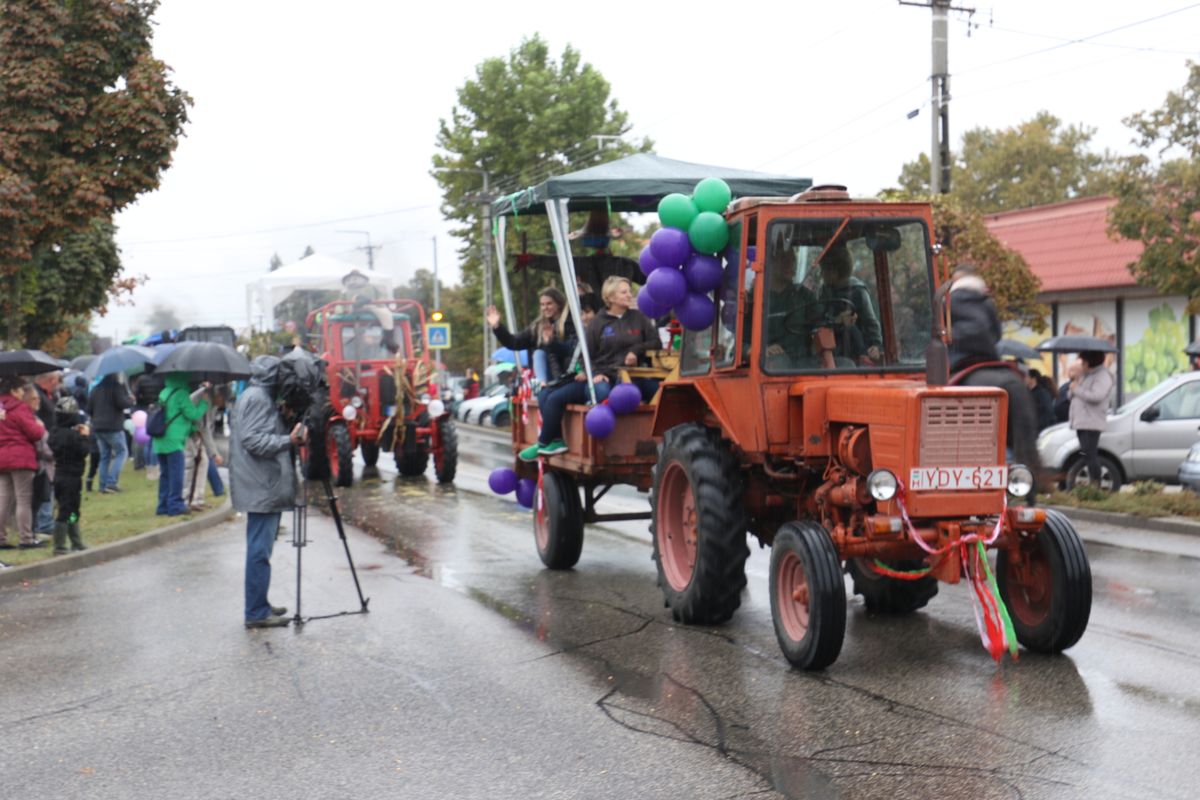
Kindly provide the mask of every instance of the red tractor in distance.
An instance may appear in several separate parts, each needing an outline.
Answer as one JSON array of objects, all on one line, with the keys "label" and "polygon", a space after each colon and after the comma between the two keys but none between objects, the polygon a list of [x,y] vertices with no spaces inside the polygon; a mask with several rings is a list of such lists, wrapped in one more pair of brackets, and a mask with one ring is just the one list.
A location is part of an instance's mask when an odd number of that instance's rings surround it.
[{"label": "red tractor in distance", "polygon": [[328,473],[335,486],[350,486],[353,481],[353,452],[360,447],[365,466],[375,467],[381,451],[393,451],[397,470],[404,476],[423,475],[432,454],[438,483],[453,482],[457,465],[457,432],[443,402],[425,336],[425,311],[417,301],[402,299],[365,302],[345,300],[331,302],[309,314],[305,324],[321,358],[326,361],[329,392],[324,428],[309,433],[316,440],[310,450],[308,469],[309,477]]}]

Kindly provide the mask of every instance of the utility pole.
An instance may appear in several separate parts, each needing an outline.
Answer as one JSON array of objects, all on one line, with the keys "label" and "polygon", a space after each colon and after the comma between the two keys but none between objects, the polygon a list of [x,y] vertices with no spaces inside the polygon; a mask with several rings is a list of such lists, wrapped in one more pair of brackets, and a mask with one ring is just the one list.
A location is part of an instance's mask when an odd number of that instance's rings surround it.
[{"label": "utility pole", "polygon": [[368,260],[368,269],[374,272],[374,263],[373,254],[375,250],[382,249],[382,246],[373,246],[371,243],[371,236],[369,231],[359,230],[335,230],[334,233],[361,234],[367,237],[367,246],[360,246],[354,249],[366,251]]},{"label": "utility pole", "polygon": [[930,160],[931,165],[930,186],[932,195],[950,193],[951,164],[949,125],[949,104],[950,100],[948,58],[948,12],[953,10],[973,15],[975,8],[952,6],[952,0],[929,0],[925,2],[912,2],[908,0],[899,0],[901,5],[911,5],[932,9],[932,53],[931,90],[932,129]]},{"label": "utility pole", "polygon": [[[435,234],[432,238],[433,254],[433,281],[432,296],[433,310],[440,310],[440,301],[438,271],[437,238]],[[441,350],[435,350],[434,353],[435,366],[439,374],[442,373]]]},{"label": "utility pole", "polygon": [[[442,167],[433,169],[433,173],[466,172],[476,173],[482,176],[482,192],[463,195],[466,200],[474,200],[482,205],[481,224],[483,228],[482,232],[484,276],[484,291],[483,304],[485,309],[494,304],[493,293],[492,227],[491,204],[494,199],[490,190],[490,174],[482,168],[460,167]],[[485,313],[482,322],[482,351],[481,372],[485,369],[490,355],[495,349],[493,334]],[[500,268],[505,268],[501,263]]]}]

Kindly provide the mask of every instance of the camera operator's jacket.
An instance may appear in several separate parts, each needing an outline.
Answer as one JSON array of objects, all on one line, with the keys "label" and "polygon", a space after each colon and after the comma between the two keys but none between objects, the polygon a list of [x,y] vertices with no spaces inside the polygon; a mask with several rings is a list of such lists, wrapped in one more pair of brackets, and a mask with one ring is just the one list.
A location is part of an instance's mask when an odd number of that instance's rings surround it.
[{"label": "camera operator's jacket", "polygon": [[270,513],[294,508],[297,484],[291,453],[292,448],[286,425],[275,404],[279,380],[279,359],[272,356],[259,356],[252,364],[252,374],[248,387],[239,398],[233,412],[229,450],[230,488],[233,508],[242,512]]}]

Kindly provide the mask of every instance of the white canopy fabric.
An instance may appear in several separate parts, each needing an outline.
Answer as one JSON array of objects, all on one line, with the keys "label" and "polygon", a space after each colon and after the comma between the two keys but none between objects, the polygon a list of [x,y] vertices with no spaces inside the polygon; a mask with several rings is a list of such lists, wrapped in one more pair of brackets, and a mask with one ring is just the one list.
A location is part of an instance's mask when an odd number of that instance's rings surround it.
[{"label": "white canopy fabric", "polygon": [[355,271],[370,279],[370,284],[378,289],[383,296],[390,297],[395,283],[390,276],[319,254],[314,254],[271,272],[247,286],[247,312],[252,325],[258,318],[274,327],[274,308],[295,291],[342,290],[342,278]]}]

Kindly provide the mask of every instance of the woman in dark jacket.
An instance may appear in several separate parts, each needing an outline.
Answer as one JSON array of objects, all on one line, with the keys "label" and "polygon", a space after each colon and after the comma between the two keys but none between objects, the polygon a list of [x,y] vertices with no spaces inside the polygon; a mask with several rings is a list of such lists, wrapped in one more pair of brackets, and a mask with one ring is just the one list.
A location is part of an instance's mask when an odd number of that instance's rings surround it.
[{"label": "woman in dark jacket", "polygon": [[539,293],[539,317],[526,329],[513,334],[502,324],[500,311],[493,305],[486,310],[486,318],[499,342],[514,351],[527,350],[534,351],[534,365],[536,377],[545,383],[553,383],[565,374],[576,341],[576,330],[566,306],[566,298],[558,288],[548,286]]},{"label": "woman in dark jacket", "polygon": [[45,434],[45,426],[34,414],[25,399],[25,379],[20,377],[2,377],[0,381],[0,409],[4,411],[0,424],[0,548],[11,549],[12,545],[6,541],[6,529],[11,509],[15,506],[20,548],[42,547],[46,543],[36,539],[33,530],[33,479],[38,467],[35,445]]},{"label": "woman in dark jacket", "polygon": [[121,471],[128,454],[124,429],[125,411],[133,406],[133,400],[116,373],[104,376],[98,385],[92,390],[88,406],[88,413],[101,453],[99,472],[99,493],[113,493],[119,491],[118,482]]}]

